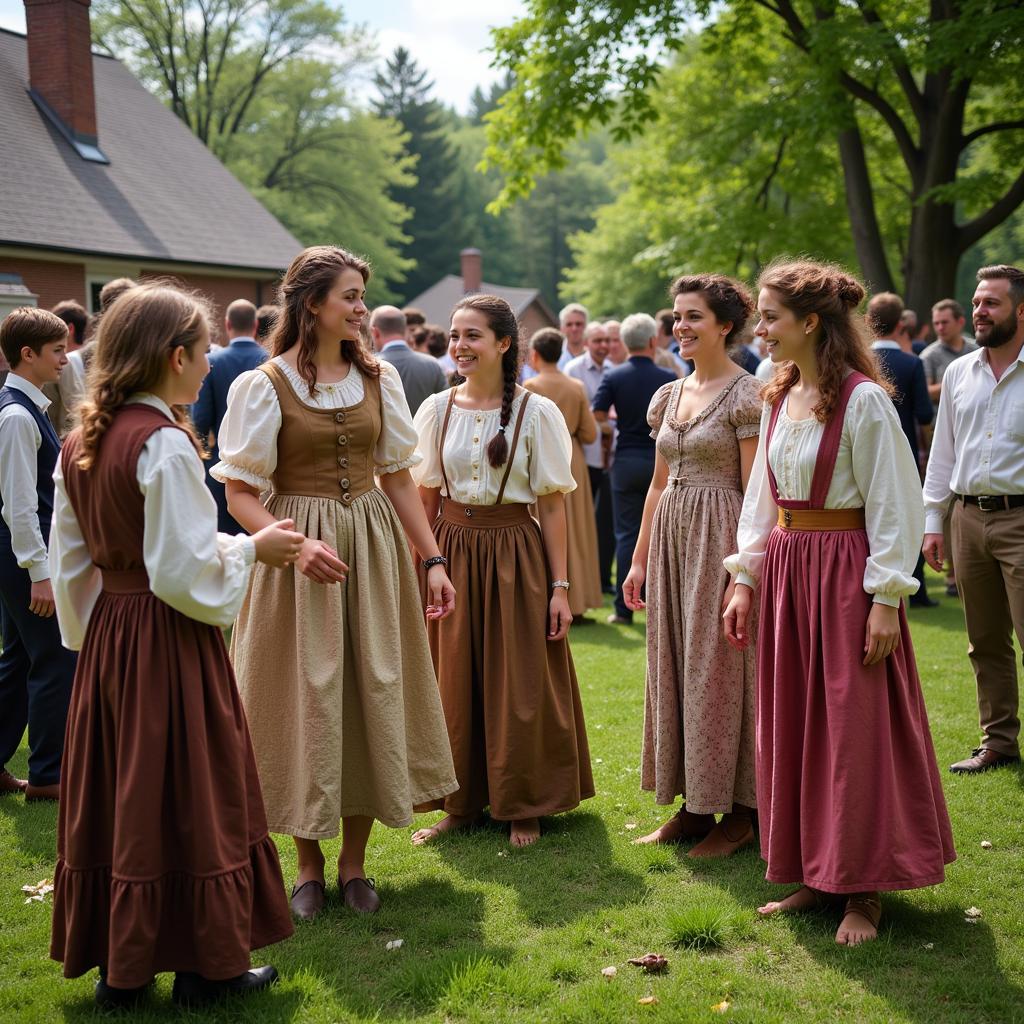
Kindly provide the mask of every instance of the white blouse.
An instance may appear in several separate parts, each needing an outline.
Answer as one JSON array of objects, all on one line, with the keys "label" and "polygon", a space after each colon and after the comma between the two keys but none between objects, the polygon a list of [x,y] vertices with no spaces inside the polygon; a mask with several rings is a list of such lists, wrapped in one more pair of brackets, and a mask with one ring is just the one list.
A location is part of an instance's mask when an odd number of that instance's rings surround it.
[{"label": "white blouse", "polygon": [[[420,487],[441,489],[442,493],[463,504],[486,505],[495,504],[506,466],[495,468],[490,465],[485,449],[498,430],[500,423],[500,409],[484,411],[465,410],[453,405],[445,443],[444,468],[453,493],[448,495],[444,488],[438,449],[440,436],[450,392],[446,391],[429,397],[417,412],[414,423],[419,437],[419,451],[422,461],[411,473]],[[563,416],[555,403],[539,394],[530,396],[502,503],[531,503],[543,495],[571,492],[576,486],[571,470],[572,442]],[[506,437],[511,446],[520,407],[526,393],[521,389],[514,399]]]},{"label": "white blouse", "polygon": [[[153,594],[181,613],[200,622],[225,628],[233,622],[245,597],[255,553],[254,541],[246,535],[231,536],[217,532],[217,508],[204,480],[203,465],[189,438],[179,430],[158,429],[146,440],[136,465],[136,478],[144,498],[144,561]],[[93,561],[67,493],[59,460],[54,473],[55,503],[49,553],[51,577],[62,641],[71,651],[80,649],[91,614],[102,588],[101,573]],[[129,400],[151,406],[173,420],[169,407],[157,396],[139,394]]]},{"label": "white blouse", "polygon": [[[236,478],[262,491],[271,489],[271,478],[277,466],[277,439],[282,423],[282,414],[275,389],[266,373],[256,369],[242,374],[233,382],[228,394],[227,410],[217,437],[220,460],[211,470],[211,475],[222,482]],[[401,380],[396,369],[390,363],[381,360],[382,427],[374,455],[377,475],[392,473],[411,468],[420,461],[416,451],[417,439]],[[279,356],[272,360],[285,374],[302,403],[312,408],[327,409],[348,408],[360,402],[364,395],[364,375],[353,365],[343,381],[316,385],[312,396],[302,376]]]},{"label": "white blouse", "polygon": [[[846,410],[835,468],[825,503],[826,509],[864,508],[870,553],[863,577],[864,590],[878,603],[897,607],[901,599],[915,593],[920,585],[913,575],[923,536],[924,514],[919,474],[893,405],[885,391],[870,381],[855,386]],[[777,507],[772,497],[765,462],[765,443],[771,407],[764,406],[758,447],[737,530],[738,553],[725,560],[726,569],[740,581],[753,587],[761,572],[768,538],[777,522]],[[787,399],[778,417],[768,456],[775,475],[780,499],[808,500],[824,425],[813,416],[795,422],[787,416]]]}]

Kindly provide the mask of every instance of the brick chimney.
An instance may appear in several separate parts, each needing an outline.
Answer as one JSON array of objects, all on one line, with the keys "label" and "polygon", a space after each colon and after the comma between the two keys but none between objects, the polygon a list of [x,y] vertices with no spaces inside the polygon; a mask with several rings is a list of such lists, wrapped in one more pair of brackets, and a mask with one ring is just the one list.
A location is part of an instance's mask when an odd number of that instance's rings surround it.
[{"label": "brick chimney", "polygon": [[89,12],[90,0],[24,0],[26,11],[30,90],[35,99],[43,101],[45,113],[55,116],[64,132],[72,141],[92,147],[97,146],[97,129]]},{"label": "brick chimney", "polygon": [[479,293],[482,288],[482,255],[480,250],[476,248],[467,248],[460,251],[461,269],[461,274],[463,282],[463,289],[465,294]]}]

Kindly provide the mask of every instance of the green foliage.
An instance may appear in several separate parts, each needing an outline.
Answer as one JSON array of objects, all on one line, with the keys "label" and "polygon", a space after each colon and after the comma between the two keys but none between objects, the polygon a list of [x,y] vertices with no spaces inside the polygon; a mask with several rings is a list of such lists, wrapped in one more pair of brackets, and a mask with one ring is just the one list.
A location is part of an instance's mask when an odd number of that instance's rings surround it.
[{"label": "green foliage", "polygon": [[349,81],[367,68],[372,52],[362,32],[344,29],[340,12],[320,0],[221,0],[209,5],[196,0],[102,0],[93,21],[96,38],[128,65],[304,244],[337,243],[369,258],[375,270],[369,292],[372,302],[394,298],[390,283],[400,281],[411,264],[399,253],[407,211],[388,191],[412,183],[411,162],[404,154],[399,129],[363,110],[350,96]]},{"label": "green foliage", "polygon": [[708,903],[696,903],[670,914],[666,921],[666,929],[671,943],[678,948],[691,949],[699,951],[722,948],[728,942],[735,914],[723,907]]}]

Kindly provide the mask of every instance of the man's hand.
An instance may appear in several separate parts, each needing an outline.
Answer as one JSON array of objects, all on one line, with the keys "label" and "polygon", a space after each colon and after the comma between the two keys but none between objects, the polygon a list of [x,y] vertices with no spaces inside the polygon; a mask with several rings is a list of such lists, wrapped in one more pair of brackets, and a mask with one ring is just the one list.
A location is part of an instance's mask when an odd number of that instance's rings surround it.
[{"label": "man's hand", "polygon": [[925,533],[923,541],[922,552],[927,563],[938,572],[942,572],[945,560],[944,541],[942,533]]},{"label": "man's hand", "polygon": [[29,610],[35,614],[45,618],[52,617],[55,613],[55,604],[50,578],[31,584]]}]

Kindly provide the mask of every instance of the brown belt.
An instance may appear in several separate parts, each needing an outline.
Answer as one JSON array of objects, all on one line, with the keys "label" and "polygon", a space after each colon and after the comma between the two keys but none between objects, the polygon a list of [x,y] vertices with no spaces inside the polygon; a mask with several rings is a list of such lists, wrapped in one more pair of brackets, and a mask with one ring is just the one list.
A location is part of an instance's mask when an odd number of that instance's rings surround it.
[{"label": "brown belt", "polygon": [[135,594],[151,592],[149,577],[145,568],[122,570],[114,570],[102,568],[101,573],[103,591],[114,594]]},{"label": "brown belt", "polygon": [[804,531],[831,531],[860,530],[865,528],[865,512],[863,508],[836,509],[789,509],[778,507],[778,526],[785,529]]}]

